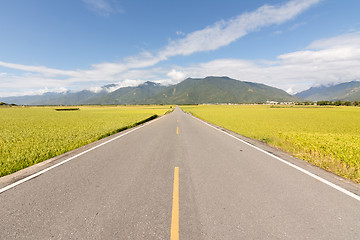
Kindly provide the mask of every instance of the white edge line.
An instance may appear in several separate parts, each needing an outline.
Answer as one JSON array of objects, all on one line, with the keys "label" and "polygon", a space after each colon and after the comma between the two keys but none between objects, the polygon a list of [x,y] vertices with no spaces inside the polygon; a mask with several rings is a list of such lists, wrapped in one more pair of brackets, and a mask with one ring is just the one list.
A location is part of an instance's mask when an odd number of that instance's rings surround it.
[{"label": "white edge line", "polygon": [[160,119],[164,117],[166,115],[164,115],[151,121],[136,127],[120,135],[100,144],[93,147],[80,153],[75,155],[60,162],[47,168],[33,174],[29,176],[4,187],[0,189],[0,194],[14,187],[32,179],[52,169],[62,165],[82,155],[98,148],[115,140],[126,135],[143,127]]},{"label": "white edge line", "polygon": [[209,126],[231,137],[235,139],[264,153],[280,161],[280,162],[284,163],[293,168],[311,177],[316,179],[329,186],[353,198],[359,201],[360,201],[360,196],[357,195],[343,188],[324,179],[306,170],[287,161],[268,152],[245,141],[234,136],[220,129],[215,127],[204,121],[192,115],[191,114],[192,117]]}]

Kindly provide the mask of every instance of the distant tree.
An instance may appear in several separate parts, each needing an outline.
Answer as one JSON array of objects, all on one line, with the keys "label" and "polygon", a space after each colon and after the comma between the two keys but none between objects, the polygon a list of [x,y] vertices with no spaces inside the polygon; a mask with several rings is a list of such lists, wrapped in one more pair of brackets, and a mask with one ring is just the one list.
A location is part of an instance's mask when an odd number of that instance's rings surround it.
[{"label": "distant tree", "polygon": [[342,105],[342,101],[340,100],[337,101],[333,104],[336,106],[341,106]]},{"label": "distant tree", "polygon": [[328,101],[318,101],[317,104],[318,105],[322,106],[323,105],[332,105],[332,102]]}]

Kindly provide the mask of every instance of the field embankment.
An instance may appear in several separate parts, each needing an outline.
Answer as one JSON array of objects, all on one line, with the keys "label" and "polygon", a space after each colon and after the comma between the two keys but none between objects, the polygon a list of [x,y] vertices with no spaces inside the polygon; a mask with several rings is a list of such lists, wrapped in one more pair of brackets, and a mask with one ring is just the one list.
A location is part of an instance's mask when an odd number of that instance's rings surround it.
[{"label": "field embankment", "polygon": [[180,107],[185,111],[189,112],[198,117],[230,130],[238,133],[244,136],[260,140],[290,153],[297,157],[359,183],[360,181],[360,107],[284,107],[253,105],[238,105],[234,106],[220,105],[201,105],[199,106],[186,106]]},{"label": "field embankment", "polygon": [[154,118],[158,115],[162,115],[170,110],[170,106],[91,106],[87,107],[80,107],[75,111],[56,111],[57,107],[22,107],[0,108],[0,177],[9,174],[77,148],[123,130],[144,122],[145,120]]}]

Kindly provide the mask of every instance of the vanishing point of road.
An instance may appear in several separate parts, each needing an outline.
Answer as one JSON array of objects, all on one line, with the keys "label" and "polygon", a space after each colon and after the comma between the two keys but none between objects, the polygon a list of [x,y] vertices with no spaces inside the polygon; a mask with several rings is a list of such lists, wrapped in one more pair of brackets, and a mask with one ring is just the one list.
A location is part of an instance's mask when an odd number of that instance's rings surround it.
[{"label": "vanishing point of road", "polygon": [[[3,190],[0,194],[0,239],[187,239],[191,240],[212,239],[360,239],[360,208],[359,187],[324,171],[282,153],[275,153],[278,157],[238,140],[239,136],[210,125],[183,112],[177,107],[174,112],[140,126],[115,135],[79,149],[38,167],[42,174],[32,176],[25,171],[24,175],[30,175],[30,179],[19,184],[8,177],[0,180],[0,186]],[[15,182],[11,187],[6,188],[4,181]]]}]

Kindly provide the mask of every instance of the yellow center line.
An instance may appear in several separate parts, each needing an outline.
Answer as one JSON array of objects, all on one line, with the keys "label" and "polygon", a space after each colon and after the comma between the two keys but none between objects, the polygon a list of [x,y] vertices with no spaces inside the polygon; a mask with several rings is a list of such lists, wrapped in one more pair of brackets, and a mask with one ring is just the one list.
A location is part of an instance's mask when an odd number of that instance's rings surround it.
[{"label": "yellow center line", "polygon": [[179,127],[177,125],[177,132],[175,133],[179,134]]},{"label": "yellow center line", "polygon": [[173,200],[172,211],[171,230],[171,240],[179,240],[179,167],[175,167],[174,171],[174,175],[173,194]]}]

